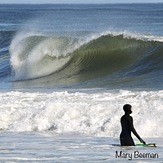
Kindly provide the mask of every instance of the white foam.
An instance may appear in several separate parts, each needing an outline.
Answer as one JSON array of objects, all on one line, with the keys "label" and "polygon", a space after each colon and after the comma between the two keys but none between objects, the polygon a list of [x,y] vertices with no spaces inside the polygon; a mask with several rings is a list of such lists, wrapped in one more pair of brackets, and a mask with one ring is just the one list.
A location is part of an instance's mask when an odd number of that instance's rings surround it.
[{"label": "white foam", "polygon": [[163,42],[163,36],[151,35],[153,34],[148,33],[144,33],[132,32],[127,30],[121,31],[122,30],[117,31],[111,30],[106,31],[101,33],[97,36],[95,37],[99,37],[105,35],[109,35],[116,36],[123,35],[124,38],[130,38],[128,39],[132,38],[137,40],[150,41],[154,41]]},{"label": "white foam", "polygon": [[88,93],[70,93],[64,92],[42,93],[37,92],[33,93],[25,92],[14,92],[0,93],[0,103],[1,101],[0,110],[0,128],[4,130],[15,131],[40,131],[53,130],[57,133],[82,133],[99,136],[113,136],[118,137],[120,133],[121,129],[120,122],[120,118],[123,114],[122,106],[126,103],[129,103],[133,105],[133,115],[135,127],[140,135],[143,137],[161,137],[163,134],[162,124],[163,110],[163,91],[156,92],[144,92],[119,91],[117,92],[95,93],[86,94]]},{"label": "white foam", "polygon": [[[63,39],[51,38],[46,38],[39,43],[34,46],[32,48],[28,45],[33,43],[27,40],[30,36],[35,36],[39,38],[40,36],[36,34],[28,34],[23,35],[23,33],[21,33],[16,36],[11,45],[10,49],[11,59],[11,63],[15,76],[16,79],[28,79],[45,76],[55,72],[56,71],[57,71],[61,68],[69,61],[69,57],[64,58],[54,59],[61,56],[65,56],[69,53],[71,52],[71,41],[67,43],[66,44],[67,41]],[[23,51],[26,49],[26,52]],[[23,40],[26,39],[26,41]]]}]

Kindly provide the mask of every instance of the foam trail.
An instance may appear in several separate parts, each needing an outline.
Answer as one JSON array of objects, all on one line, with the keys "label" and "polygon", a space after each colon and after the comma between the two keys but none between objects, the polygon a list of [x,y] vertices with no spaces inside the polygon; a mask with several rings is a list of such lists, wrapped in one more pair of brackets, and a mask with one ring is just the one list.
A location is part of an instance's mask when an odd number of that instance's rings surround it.
[{"label": "foam trail", "polygon": [[[135,127],[140,135],[144,137],[161,137],[163,133],[162,124],[163,104],[162,100],[163,96],[163,91],[140,92],[124,91],[122,90],[117,92],[95,93],[85,94],[87,93],[72,93],[64,92],[42,93],[9,92],[5,93],[0,93],[0,100],[1,104],[0,109],[0,120],[1,122],[0,127],[2,130],[13,131],[43,131],[52,130],[57,133],[82,133],[91,135],[102,136],[112,136],[118,137],[121,129],[120,124],[120,118],[123,114],[122,106],[126,103],[132,104],[133,108],[133,114]],[[10,103],[6,102],[10,100]]]}]

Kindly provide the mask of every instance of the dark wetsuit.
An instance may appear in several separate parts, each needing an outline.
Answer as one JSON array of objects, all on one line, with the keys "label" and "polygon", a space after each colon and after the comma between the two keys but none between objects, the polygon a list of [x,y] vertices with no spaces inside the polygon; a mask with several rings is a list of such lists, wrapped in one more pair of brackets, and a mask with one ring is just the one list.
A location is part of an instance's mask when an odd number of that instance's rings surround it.
[{"label": "dark wetsuit", "polygon": [[131,136],[131,132],[133,132],[133,134],[140,140],[141,138],[140,137],[134,128],[133,123],[133,118],[128,114],[126,114],[122,116],[121,119],[122,133],[121,131],[120,138],[121,146],[135,146],[135,144]]}]

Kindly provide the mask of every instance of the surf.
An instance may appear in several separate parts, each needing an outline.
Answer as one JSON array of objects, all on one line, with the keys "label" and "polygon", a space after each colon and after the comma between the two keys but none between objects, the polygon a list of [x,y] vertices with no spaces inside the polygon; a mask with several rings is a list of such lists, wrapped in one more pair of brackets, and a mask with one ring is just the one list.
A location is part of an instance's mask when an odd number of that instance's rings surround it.
[{"label": "surf", "polygon": [[[25,36],[21,38],[20,36],[13,40],[10,49],[10,53],[11,57],[10,61],[12,68],[14,77],[16,81],[22,81],[39,79],[44,83],[49,82],[53,85],[60,83],[63,84],[70,84],[79,83],[102,78],[107,80],[107,78],[118,75],[121,77],[125,75],[126,80],[131,77],[135,80],[144,74],[144,77],[148,78],[152,74],[156,77],[159,73],[163,71],[162,62],[163,43],[160,38],[153,39],[152,37],[138,37],[127,35],[123,33],[118,34],[112,33],[102,34],[88,39],[82,40],[76,38],[66,37],[59,37],[47,36],[35,34]],[[37,84],[39,81],[37,80]]]}]

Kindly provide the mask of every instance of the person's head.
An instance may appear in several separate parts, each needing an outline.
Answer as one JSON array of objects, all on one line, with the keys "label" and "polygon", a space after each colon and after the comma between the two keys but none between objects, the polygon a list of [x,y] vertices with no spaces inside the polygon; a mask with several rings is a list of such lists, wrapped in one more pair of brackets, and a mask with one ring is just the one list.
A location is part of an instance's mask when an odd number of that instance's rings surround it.
[{"label": "person's head", "polygon": [[125,104],[123,107],[123,109],[126,115],[127,114],[131,114],[132,112],[132,108],[131,110],[132,106],[129,104]]}]

